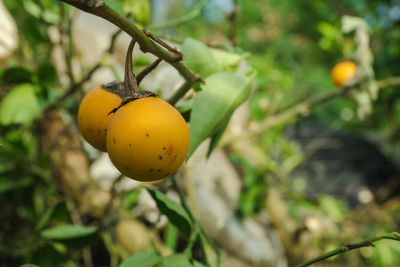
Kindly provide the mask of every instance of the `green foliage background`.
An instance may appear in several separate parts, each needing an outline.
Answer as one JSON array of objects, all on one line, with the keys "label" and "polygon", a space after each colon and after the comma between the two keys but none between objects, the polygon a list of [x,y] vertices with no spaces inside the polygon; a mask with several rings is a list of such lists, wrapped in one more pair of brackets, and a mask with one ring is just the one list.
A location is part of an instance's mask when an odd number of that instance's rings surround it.
[{"label": "green foliage background", "polygon": [[[232,1],[209,0],[199,16],[177,27],[154,30],[161,36],[171,36],[181,44],[188,65],[221,90],[221,94],[232,94],[229,88],[212,79],[239,63],[244,58],[258,76],[248,75],[245,79],[256,79],[251,92],[243,76],[220,78],[225,82],[231,79],[242,79],[243,85],[235,98],[228,101],[228,109],[221,111],[221,121],[205,121],[198,143],[208,137],[218,140],[235,108],[250,94],[251,121],[260,121],[314,95],[336,90],[330,80],[330,69],[338,62],[351,56],[355,49],[353,38],[340,32],[342,15],[360,16],[367,21],[371,29],[371,46],[374,56],[374,69],[377,80],[400,75],[400,0],[382,1],[352,0],[339,1],[299,0],[288,1],[268,0],[239,0],[240,9],[237,30],[238,47],[231,47],[229,35],[233,27],[226,19],[227,13],[232,10]],[[0,60],[0,204],[0,262],[10,266],[31,262],[43,266],[83,266],[80,248],[89,247],[114,254],[98,237],[98,229],[89,226],[73,227],[68,206],[51,174],[51,159],[38,152],[38,138],[35,120],[45,108],[54,103],[64,92],[54,67],[49,60],[52,46],[46,28],[61,23],[68,25],[72,7],[53,0],[3,0],[17,24],[20,43],[11,57]],[[287,207],[293,221],[301,221],[304,215],[317,214],[334,222],[334,228],[327,234],[314,237],[311,243],[321,252],[379,233],[397,230],[400,208],[398,200],[383,207],[373,207],[370,212],[350,209],[345,201],[321,194],[316,200],[311,200],[293,189],[290,173],[305,160],[299,145],[284,136],[285,126],[268,130],[260,138],[260,147],[265,153],[268,160],[265,166],[256,166],[232,152],[230,158],[242,175],[244,184],[236,213],[243,221],[265,208],[264,200],[271,185],[277,186],[284,192]],[[396,164],[400,163],[399,143],[400,133],[400,91],[395,87],[383,90],[373,105],[373,113],[365,120],[358,120],[355,114],[356,105],[350,99],[338,98],[315,109],[306,119],[313,123],[343,130],[359,135],[380,135],[380,150]],[[327,262],[325,266],[365,266],[394,266],[400,262],[400,242],[384,241],[375,248],[369,248]],[[106,2],[121,12],[130,13],[134,21],[156,29],[159,22],[152,24],[158,16],[149,1],[111,0]],[[165,234],[164,242],[176,251],[175,259],[159,256],[153,252],[137,255],[129,261],[148,261],[166,266],[190,260],[179,250],[177,230],[169,228],[170,234]],[[204,56],[205,62],[198,62],[195,53],[214,53],[202,43],[190,44],[190,37],[199,40],[212,47],[222,48],[236,55],[227,57],[231,62],[216,70],[209,67],[210,62],[218,61],[217,56],[225,59],[223,55]],[[198,1],[171,1],[171,7],[165,11],[166,20],[173,20],[190,12]],[[190,223],[184,210],[167,207],[177,205],[161,199],[157,204],[167,209],[163,213],[171,215],[178,210],[178,224],[190,228]],[[66,110],[73,116],[79,103],[79,97],[72,97],[56,105]],[[137,203],[140,190],[126,194],[123,199],[126,209],[131,210]],[[199,97],[187,105],[194,110],[199,109]],[[198,94],[207,99],[207,88]],[[371,211],[381,210],[378,217]],[[190,262],[195,266],[200,266],[199,262]],[[165,197],[157,194],[156,200]],[[131,12],[140,9],[141,13]]]}]

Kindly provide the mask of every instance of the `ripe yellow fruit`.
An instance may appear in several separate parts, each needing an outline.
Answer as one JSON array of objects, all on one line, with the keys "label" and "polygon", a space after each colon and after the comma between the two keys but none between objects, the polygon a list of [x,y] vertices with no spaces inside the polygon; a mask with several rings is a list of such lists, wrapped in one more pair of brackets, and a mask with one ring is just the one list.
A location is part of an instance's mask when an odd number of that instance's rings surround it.
[{"label": "ripe yellow fruit", "polygon": [[98,86],[87,93],[80,103],[78,114],[78,126],[82,135],[87,142],[97,149],[102,151],[106,151],[106,137],[108,126],[113,114],[107,115],[111,110],[117,107],[121,103],[122,99],[119,95],[110,92],[100,86]]},{"label": "ripe yellow fruit", "polygon": [[331,72],[331,78],[333,83],[337,86],[343,86],[345,83],[347,79],[354,77],[354,76],[356,72],[356,65],[354,62],[348,61],[344,61],[335,65]]},{"label": "ripe yellow fruit", "polygon": [[108,128],[106,144],[110,159],[120,172],[125,175],[136,180],[148,182],[158,180],[175,172],[183,162],[189,149],[190,138],[189,129],[185,121],[181,115],[173,106],[161,99],[154,97],[144,97],[130,102],[119,108],[112,118]]}]

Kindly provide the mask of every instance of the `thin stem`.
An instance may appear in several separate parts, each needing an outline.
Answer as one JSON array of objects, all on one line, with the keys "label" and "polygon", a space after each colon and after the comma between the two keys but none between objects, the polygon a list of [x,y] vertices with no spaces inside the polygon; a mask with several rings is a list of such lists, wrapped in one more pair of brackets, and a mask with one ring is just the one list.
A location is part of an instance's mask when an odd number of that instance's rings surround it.
[{"label": "thin stem", "polygon": [[176,61],[179,61],[183,59],[183,54],[176,49],[172,47],[167,43],[161,39],[156,36],[152,33],[145,29],[141,30],[150,38],[160,45],[165,48],[169,51],[177,55],[177,57]]},{"label": "thin stem", "polygon": [[200,15],[203,8],[207,2],[209,0],[200,0],[196,5],[190,12],[185,15],[181,17],[167,22],[159,25],[150,25],[148,28],[152,30],[158,30],[175,27],[183,24],[189,22],[189,21],[194,19]]},{"label": "thin stem", "polygon": [[172,105],[174,105],[190,90],[192,86],[192,84],[186,81],[175,91],[175,92],[168,100],[167,102]]},{"label": "thin stem", "polygon": [[196,229],[193,231],[197,231],[200,232],[201,236],[200,237],[200,243],[202,250],[204,258],[205,263],[208,267],[210,265],[209,262],[208,256],[204,242],[203,238],[202,237],[209,243],[214,250],[217,255],[218,266],[222,266],[222,260],[221,253],[219,249],[211,238],[206,232],[203,228],[200,223],[194,216],[191,210],[186,201],[182,190],[175,178],[175,176],[171,176],[173,186],[178,193],[180,200],[181,203],[183,207],[188,214],[191,221],[192,221],[193,225]]},{"label": "thin stem", "polygon": [[142,30],[138,28],[135,24],[118,12],[110,7],[102,1],[98,0],[84,1],[86,0],[61,0],[64,2],[74,6],[82,10],[105,19],[122,29],[138,42],[140,48],[144,53],[149,52],[169,63],[188,81],[192,83],[200,81],[201,77],[196,74],[181,61],[176,61],[180,59],[176,54],[162,48],[148,38]]},{"label": "thin stem", "polygon": [[136,81],[136,77],[134,73],[133,72],[133,63],[132,54],[136,41],[132,39],[129,45],[126,56],[125,63],[125,72],[124,81],[125,95],[128,96],[134,96],[136,92],[137,94],[139,91],[139,89]]},{"label": "thin stem", "polygon": [[150,73],[153,70],[157,67],[162,60],[163,59],[158,58],[158,59],[154,61],[151,65],[147,67],[137,75],[136,80],[138,85],[140,84],[144,77]]},{"label": "thin stem", "polygon": [[387,234],[377,235],[369,239],[356,243],[346,245],[340,248],[338,248],[323,254],[306,262],[296,266],[298,267],[302,267],[309,266],[313,264],[324,260],[339,254],[347,252],[351,250],[352,250],[364,247],[368,247],[370,246],[375,247],[374,242],[384,239],[389,239],[393,240],[400,241],[400,234],[396,232],[392,232]]},{"label": "thin stem", "polygon": [[238,21],[239,5],[238,0],[234,0],[234,10],[228,15],[228,19],[231,23],[231,29],[230,36],[231,42],[233,47],[237,46],[237,35]]}]

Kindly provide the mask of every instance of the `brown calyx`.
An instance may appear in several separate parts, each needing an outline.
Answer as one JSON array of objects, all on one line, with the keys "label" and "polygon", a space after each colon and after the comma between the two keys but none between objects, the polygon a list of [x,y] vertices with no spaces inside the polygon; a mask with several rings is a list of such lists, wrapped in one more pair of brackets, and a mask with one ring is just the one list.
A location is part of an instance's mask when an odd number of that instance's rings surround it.
[{"label": "brown calyx", "polygon": [[135,40],[132,40],[129,45],[126,57],[125,64],[125,74],[123,82],[119,81],[115,81],[102,85],[102,87],[112,93],[117,94],[123,99],[120,105],[112,110],[109,114],[114,113],[120,108],[124,105],[132,101],[146,97],[154,97],[158,95],[153,92],[144,90],[140,91],[138,85],[144,77],[147,74],[158,65],[161,61],[161,59],[158,59],[152,64],[138,75],[138,79],[133,72],[132,54],[134,46],[136,42]]}]

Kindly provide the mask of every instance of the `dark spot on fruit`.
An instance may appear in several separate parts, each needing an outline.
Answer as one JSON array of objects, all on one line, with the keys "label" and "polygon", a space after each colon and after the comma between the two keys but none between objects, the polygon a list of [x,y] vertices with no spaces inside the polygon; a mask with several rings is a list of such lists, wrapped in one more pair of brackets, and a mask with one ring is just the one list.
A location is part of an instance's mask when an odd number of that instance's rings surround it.
[{"label": "dark spot on fruit", "polygon": [[172,155],[173,151],[173,146],[171,145],[169,145],[167,151],[167,155],[170,156]]},{"label": "dark spot on fruit", "polygon": [[152,172],[155,170],[152,168],[150,168],[149,171]]},{"label": "dark spot on fruit", "polygon": [[156,170],[159,172],[161,172],[161,169]]},{"label": "dark spot on fruit", "polygon": [[171,161],[171,164],[175,161],[178,156],[178,154],[175,154]]},{"label": "dark spot on fruit", "polygon": [[159,159],[162,160],[164,158],[160,155],[159,154]]},{"label": "dark spot on fruit", "polygon": [[164,150],[166,150],[166,147],[161,148]]},{"label": "dark spot on fruit", "polygon": [[127,166],[124,167],[126,168],[124,169],[129,170],[129,167]]},{"label": "dark spot on fruit", "polygon": [[132,147],[132,144],[129,144],[129,147]]},{"label": "dark spot on fruit", "polygon": [[146,135],[146,137],[149,137],[150,136],[147,132]]},{"label": "dark spot on fruit", "polygon": [[117,142],[117,141],[114,137],[112,140],[114,144]]}]

